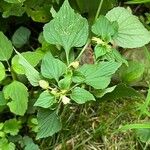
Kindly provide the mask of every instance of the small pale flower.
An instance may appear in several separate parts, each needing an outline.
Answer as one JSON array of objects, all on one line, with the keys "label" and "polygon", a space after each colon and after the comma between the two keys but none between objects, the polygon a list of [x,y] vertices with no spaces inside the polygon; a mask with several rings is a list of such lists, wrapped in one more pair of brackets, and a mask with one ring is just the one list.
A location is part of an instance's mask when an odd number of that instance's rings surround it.
[{"label": "small pale flower", "polygon": [[49,83],[48,82],[44,80],[40,80],[39,82],[39,86],[44,89],[48,89],[49,87]]},{"label": "small pale flower", "polygon": [[69,103],[70,103],[70,98],[69,98],[64,95],[63,97],[62,95],[62,101],[64,105],[65,103],[65,105]]},{"label": "small pale flower", "polygon": [[76,62],[73,62],[69,65],[76,69],[79,67],[79,61],[74,61]]},{"label": "small pale flower", "polygon": [[93,37],[92,40],[96,42],[98,44],[100,44],[102,45],[106,42],[102,42],[104,41],[99,38],[95,37]]}]

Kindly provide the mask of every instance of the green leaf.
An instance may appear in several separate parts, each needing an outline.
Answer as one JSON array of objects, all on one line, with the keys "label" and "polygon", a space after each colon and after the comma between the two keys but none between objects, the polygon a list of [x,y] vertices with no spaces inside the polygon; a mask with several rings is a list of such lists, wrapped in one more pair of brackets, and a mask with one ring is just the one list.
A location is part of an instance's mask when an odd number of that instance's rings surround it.
[{"label": "green leaf", "polygon": [[0,4],[1,8],[3,11],[2,17],[4,18],[8,18],[10,16],[22,16],[25,11],[25,8],[22,3],[8,3],[4,1],[0,1]]},{"label": "green leaf", "polygon": [[108,62],[102,62],[98,64],[86,64],[82,66],[82,67],[78,69],[79,72],[85,76],[85,80],[82,82],[86,83],[86,84],[91,86],[96,89],[102,89],[106,88],[109,84],[111,79],[112,74],[114,74],[120,66],[122,64],[115,62],[112,61]]},{"label": "green leaf", "polygon": [[4,95],[0,90],[0,106],[5,106],[7,103],[6,98],[5,100]]},{"label": "green leaf", "polygon": [[77,87],[73,89],[71,95],[71,99],[75,101],[75,102],[79,104],[83,104],[87,102],[92,100],[95,101],[95,99],[93,95],[88,91],[82,88],[78,87]]},{"label": "green leaf", "polygon": [[0,130],[2,130],[4,125],[4,123],[0,123]]},{"label": "green leaf", "polygon": [[150,142],[150,128],[144,128],[142,129],[137,129],[136,131],[137,137],[139,137],[142,142],[146,143]]},{"label": "green leaf", "polygon": [[39,111],[37,116],[39,129],[37,136],[37,139],[44,138],[54,135],[56,133],[61,130],[62,126],[60,120],[61,119],[57,116],[56,111],[53,111],[53,112],[47,109],[48,110],[43,109],[45,110],[41,110]]},{"label": "green leaf", "polygon": [[143,75],[145,69],[144,64],[143,64],[140,62],[133,61],[129,61],[128,64],[128,66],[125,66],[125,65],[120,68],[119,72],[120,78],[121,78],[123,82],[130,84],[134,83],[142,79]]},{"label": "green leaf", "polygon": [[65,0],[64,4],[62,6],[59,11],[55,16],[55,18],[44,26],[44,37],[47,42],[51,44],[58,44],[64,47],[65,50],[68,55],[70,50],[73,47],[79,47],[83,46],[86,42],[88,37],[88,24],[87,20],[81,17],[81,15],[75,13],[73,9],[70,6],[68,0]]},{"label": "green leaf", "polygon": [[100,36],[101,36],[102,39],[108,41],[109,41],[114,34],[115,34],[115,30],[112,24],[106,17],[101,15],[96,21],[92,27],[92,32],[97,35]]},{"label": "green leaf", "polygon": [[3,112],[4,109],[7,108],[7,101],[4,97],[3,91],[2,93],[0,90],[0,112]]},{"label": "green leaf", "polygon": [[124,84],[118,84],[114,90],[110,93],[105,94],[102,98],[102,100],[115,100],[128,98],[133,99],[144,99],[144,96],[140,93],[136,91],[136,90],[131,87],[128,86]]},{"label": "green leaf", "polygon": [[107,52],[107,48],[104,46],[96,45],[95,49],[94,47],[94,52],[96,59],[97,59],[102,56],[104,56]]},{"label": "green leaf", "polygon": [[122,131],[134,129],[150,129],[150,123],[146,123],[142,124],[128,124],[120,127],[119,130]]},{"label": "green leaf", "polygon": [[110,93],[114,91],[116,87],[116,85],[102,90],[96,90],[93,92],[96,97],[99,98],[103,97],[105,94]]},{"label": "green leaf", "polygon": [[114,49],[110,49],[112,50],[105,55],[105,59],[109,60],[107,61],[112,61],[113,60],[119,62],[120,63],[124,63],[127,67],[128,65],[128,61],[117,51],[119,50]]},{"label": "green leaf", "polygon": [[34,143],[32,139],[30,137],[26,136],[24,138],[23,136],[23,141],[25,145],[25,146],[24,150],[40,150],[38,145]]},{"label": "green leaf", "polygon": [[10,99],[11,97],[12,101],[7,103],[7,104],[9,107],[11,112],[12,112],[17,115],[23,116],[25,113],[27,109],[28,101],[28,90],[25,85],[17,81],[13,81],[13,82],[5,87],[3,91],[4,92],[4,96],[6,99]]},{"label": "green leaf", "polygon": [[41,72],[42,74],[45,78],[54,79],[58,82],[60,76],[61,76],[66,72],[67,68],[67,67],[63,62],[58,59],[55,59],[49,51],[44,57],[42,61],[41,68]]},{"label": "green leaf", "polygon": [[149,3],[150,1],[150,0],[132,0],[125,2],[128,4],[136,4]]},{"label": "green leaf", "polygon": [[26,44],[28,41],[31,34],[31,32],[28,28],[24,27],[23,28],[22,26],[18,28],[15,32],[12,37],[12,42],[15,47],[19,48]]},{"label": "green leaf", "polygon": [[3,0],[9,3],[22,3],[26,0]]},{"label": "green leaf", "polygon": [[120,7],[117,7],[109,11],[106,15],[107,18],[112,22],[112,21],[116,21],[117,22],[119,27],[118,32],[118,34],[113,38],[113,42],[117,45],[124,48],[134,48],[141,47],[148,43],[149,43],[150,39],[150,34],[149,32],[142,24],[138,19],[136,16],[132,15],[130,11],[124,8]]},{"label": "green leaf", "polygon": [[13,47],[12,44],[5,35],[1,32],[0,33],[0,60],[3,61],[7,61],[11,56],[13,51]]},{"label": "green leaf", "polygon": [[59,88],[60,86],[60,89],[67,90],[69,89],[71,84],[72,78],[72,74],[68,74],[66,75],[65,75],[63,79],[61,79],[58,83]]},{"label": "green leaf", "polygon": [[5,69],[4,65],[0,62],[0,81],[1,81],[5,78],[6,74],[5,73]]},{"label": "green leaf", "polygon": [[50,21],[52,16],[51,17],[50,10],[52,6],[52,2],[53,4],[52,0],[37,0],[39,1],[35,0],[26,0],[24,3],[25,9],[26,7],[26,12],[29,18],[30,16],[34,22],[39,22],[46,23]]},{"label": "green leaf", "polygon": [[54,95],[52,95],[49,91],[46,91],[42,92],[34,105],[35,106],[43,107],[44,108],[48,108],[54,104],[55,102],[56,104],[56,100]]},{"label": "green leaf", "polygon": [[81,72],[77,71],[76,70],[73,74],[72,81],[75,83],[83,83],[84,82],[86,78]]},{"label": "green leaf", "polygon": [[142,103],[138,102],[140,103],[137,103],[137,109],[140,113],[140,117],[144,115],[148,117],[150,117],[149,104],[150,106],[150,88],[149,86],[148,92],[146,97],[147,98],[143,100],[146,100]]},{"label": "green leaf", "polygon": [[[49,21],[51,18],[50,9],[51,5],[50,3],[48,4],[45,3],[45,1],[42,2],[44,4],[36,4],[36,2],[35,0],[33,5],[31,3],[30,5],[32,6],[29,6],[29,4],[25,7],[27,8],[26,11],[27,15],[31,17],[34,22],[40,22],[45,23],[49,22]],[[27,3],[29,2],[30,4],[30,1],[26,1]],[[37,3],[41,3],[41,2],[37,1]],[[34,5],[35,5],[37,6],[34,7]],[[51,1],[46,1],[49,2]]]},{"label": "green leaf", "polygon": [[35,69],[34,68],[20,53],[16,51],[17,55],[18,53],[19,59],[19,63],[23,66],[25,70],[25,74],[30,82],[33,86],[38,86],[39,84],[39,82],[41,79],[39,72]]},{"label": "green leaf", "polygon": [[19,130],[21,127],[19,122],[15,119],[10,119],[6,121],[5,121],[4,125],[3,130],[5,133],[9,133],[10,135],[14,136],[18,134]]},{"label": "green leaf", "polygon": [[[30,65],[34,67],[37,66],[37,65],[43,57],[44,53],[36,51],[34,52],[27,51],[29,52],[24,52],[20,54],[27,60],[27,61]],[[19,56],[17,55],[15,55],[12,59],[11,63],[12,65],[13,70],[18,74],[25,74],[25,72],[26,72],[24,67],[19,63]]]},{"label": "green leaf", "polygon": [[3,139],[0,139],[0,149],[3,150],[15,150],[15,144],[11,142],[7,142],[9,141],[5,138],[1,138]]}]

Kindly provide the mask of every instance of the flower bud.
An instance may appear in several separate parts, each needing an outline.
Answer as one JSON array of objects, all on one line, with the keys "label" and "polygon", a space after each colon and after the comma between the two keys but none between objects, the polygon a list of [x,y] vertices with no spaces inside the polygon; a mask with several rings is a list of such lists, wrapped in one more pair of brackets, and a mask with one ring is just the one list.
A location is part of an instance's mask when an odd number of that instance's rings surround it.
[{"label": "flower bud", "polygon": [[70,99],[64,95],[62,97],[62,101],[64,105],[65,103],[65,105],[69,103],[70,103]]},{"label": "flower bud", "polygon": [[55,87],[53,90],[52,88],[51,94],[56,95],[58,91]]},{"label": "flower bud", "polygon": [[103,46],[104,42],[104,41],[99,38],[95,37],[93,37],[92,40],[96,42],[98,44],[102,44]]},{"label": "flower bud", "polygon": [[79,61],[74,61],[76,62],[73,62],[69,65],[76,69],[79,67]]},{"label": "flower bud", "polygon": [[44,80],[40,80],[39,82],[39,86],[44,89],[48,89],[49,87],[49,83],[48,82]]}]

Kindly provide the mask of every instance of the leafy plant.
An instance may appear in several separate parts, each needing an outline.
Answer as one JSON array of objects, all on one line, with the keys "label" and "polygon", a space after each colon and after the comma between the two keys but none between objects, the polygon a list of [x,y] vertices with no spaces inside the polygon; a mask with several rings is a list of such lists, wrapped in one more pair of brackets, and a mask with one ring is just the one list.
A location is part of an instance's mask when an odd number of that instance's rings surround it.
[{"label": "leafy plant", "polygon": [[[28,28],[21,26],[16,30],[12,36],[12,42],[5,36],[3,32],[0,32],[0,82],[1,86],[0,99],[0,112],[9,112],[13,117],[4,119],[0,124],[0,149],[15,149],[15,145],[19,144],[21,148],[30,149],[39,149],[38,145],[29,137],[22,133],[23,128],[27,128],[29,132],[33,134],[32,137],[37,140],[51,136],[63,129],[62,118],[64,112],[67,107],[75,104],[79,105],[95,101],[99,98],[107,98],[107,95],[116,93],[117,90],[130,92],[128,93],[122,93],[113,95],[120,98],[125,97],[143,97],[133,89],[121,84],[117,85],[112,79],[119,68],[123,65],[125,65],[126,75],[122,78],[128,82],[139,77],[144,72],[144,68],[141,64],[139,69],[135,63],[128,62],[120,53],[116,47],[129,48],[133,48],[142,47],[150,41],[150,33],[142,24],[137,17],[133,15],[131,11],[122,7],[115,7],[105,15],[99,15],[103,0],[100,4],[94,22],[90,27],[88,20],[74,11],[67,0],[64,1],[58,12],[55,12],[55,8],[51,9],[52,17],[49,11],[52,4],[59,4],[59,1],[47,1],[44,4],[43,0],[39,1],[27,1],[29,0],[15,1],[5,0],[0,2],[2,9],[3,17],[7,17],[11,15],[21,16],[25,13],[35,21],[45,23],[42,33],[39,34],[37,49],[30,47],[30,38],[32,38],[32,32]],[[92,64],[82,64],[79,62],[90,44],[93,48]],[[130,75],[130,70],[134,69],[135,65],[137,68],[135,75]],[[13,141],[12,138],[20,135],[19,140],[21,144],[16,140]],[[27,46],[32,51],[24,51]],[[138,70],[142,68],[143,72]],[[125,71],[123,70],[122,77]]]}]

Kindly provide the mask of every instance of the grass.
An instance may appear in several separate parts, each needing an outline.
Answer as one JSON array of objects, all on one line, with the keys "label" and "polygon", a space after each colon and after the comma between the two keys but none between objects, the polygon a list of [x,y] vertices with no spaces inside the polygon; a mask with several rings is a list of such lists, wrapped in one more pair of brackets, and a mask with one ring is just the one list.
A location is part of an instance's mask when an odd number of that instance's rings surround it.
[{"label": "grass", "polygon": [[126,100],[106,101],[100,101],[95,103],[83,105],[80,108],[76,105],[67,107],[62,117],[63,117],[64,123],[63,121],[64,130],[59,133],[52,138],[47,139],[42,141],[41,148],[43,150],[142,150],[143,145],[136,136],[133,131],[119,132],[118,133],[118,129],[121,125],[125,125],[131,123],[137,123],[139,115],[135,109],[137,100],[125,99]]}]

